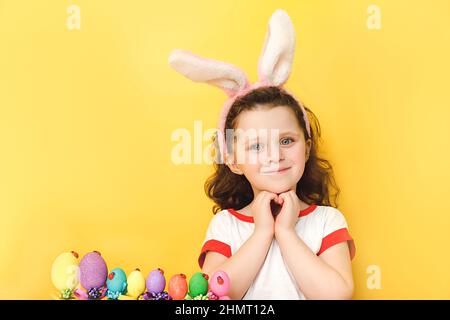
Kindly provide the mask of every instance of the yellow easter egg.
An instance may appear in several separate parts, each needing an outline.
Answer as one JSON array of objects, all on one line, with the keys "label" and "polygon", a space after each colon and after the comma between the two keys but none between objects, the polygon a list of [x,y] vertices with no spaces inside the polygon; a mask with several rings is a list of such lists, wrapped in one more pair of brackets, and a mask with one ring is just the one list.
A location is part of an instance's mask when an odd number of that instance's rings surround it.
[{"label": "yellow easter egg", "polygon": [[128,286],[127,289],[127,295],[131,296],[132,297],[137,298],[142,294],[144,293],[146,288],[146,284],[144,276],[142,274],[139,269],[136,269],[130,273],[127,279]]},{"label": "yellow easter egg", "polygon": [[51,272],[51,280],[54,285],[60,292],[68,289],[72,290],[78,285],[79,281],[78,264],[79,266],[78,255],[75,251],[61,253],[54,261],[52,265]]}]

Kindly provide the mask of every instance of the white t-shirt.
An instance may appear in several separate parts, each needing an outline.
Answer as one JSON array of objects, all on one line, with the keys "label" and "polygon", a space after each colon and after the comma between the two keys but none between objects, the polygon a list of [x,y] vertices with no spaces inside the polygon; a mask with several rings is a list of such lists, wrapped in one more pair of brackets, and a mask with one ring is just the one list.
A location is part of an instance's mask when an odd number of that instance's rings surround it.
[{"label": "white t-shirt", "polygon": [[[335,207],[311,205],[299,213],[299,219],[295,228],[298,235],[315,254],[319,255],[332,246],[343,241],[348,241],[351,260],[356,252],[353,240],[349,233],[347,223],[342,213]],[[256,300],[297,299],[305,299],[294,278],[284,261],[277,241],[274,239],[262,266],[254,281],[242,299]],[[253,217],[244,215],[233,209],[225,209],[214,215],[210,222],[198,261],[201,269],[207,252],[212,251],[220,253],[229,258],[241,247],[254,231]]]}]

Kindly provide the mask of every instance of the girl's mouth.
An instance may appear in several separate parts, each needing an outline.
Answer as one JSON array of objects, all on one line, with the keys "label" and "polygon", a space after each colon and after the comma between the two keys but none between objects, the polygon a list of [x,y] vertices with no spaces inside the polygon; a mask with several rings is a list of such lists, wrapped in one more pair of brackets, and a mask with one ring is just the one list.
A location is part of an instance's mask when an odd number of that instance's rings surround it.
[{"label": "girl's mouth", "polygon": [[291,168],[289,167],[285,168],[281,168],[277,170],[264,172],[261,172],[262,175],[273,175],[282,174],[286,172]]}]

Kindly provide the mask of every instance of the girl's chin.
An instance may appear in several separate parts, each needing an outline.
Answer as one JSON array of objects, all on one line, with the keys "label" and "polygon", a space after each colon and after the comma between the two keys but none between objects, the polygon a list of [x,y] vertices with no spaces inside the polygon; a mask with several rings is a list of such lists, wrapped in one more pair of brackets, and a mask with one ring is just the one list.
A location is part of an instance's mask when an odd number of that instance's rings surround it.
[{"label": "girl's chin", "polygon": [[274,193],[278,195],[282,193],[283,193],[287,192],[291,190],[296,190],[291,186],[282,186],[270,187],[270,186],[266,188],[264,189],[265,188],[261,189],[264,190],[268,192]]}]

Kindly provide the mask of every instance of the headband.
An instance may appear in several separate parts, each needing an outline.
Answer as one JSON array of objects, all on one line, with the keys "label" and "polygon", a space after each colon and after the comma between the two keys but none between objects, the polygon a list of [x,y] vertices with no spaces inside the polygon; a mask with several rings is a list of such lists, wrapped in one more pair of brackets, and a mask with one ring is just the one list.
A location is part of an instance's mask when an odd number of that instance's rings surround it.
[{"label": "headband", "polygon": [[[295,31],[291,20],[288,14],[283,10],[279,9],[274,12],[269,21],[269,25],[264,44],[258,63],[258,81],[250,85],[247,76],[240,68],[228,63],[216,60],[201,57],[188,51],[179,49],[173,50],[169,57],[169,65],[181,74],[193,81],[206,83],[220,88],[227,94],[228,98],[225,102],[220,113],[218,124],[218,140],[220,153],[223,161],[227,154],[227,149],[225,139],[225,125],[226,119],[232,105],[236,99],[245,95],[255,89],[263,87],[274,86],[281,88],[290,76],[294,56],[295,46]],[[299,102],[308,135],[311,138],[310,127],[306,111],[301,103]]]}]

